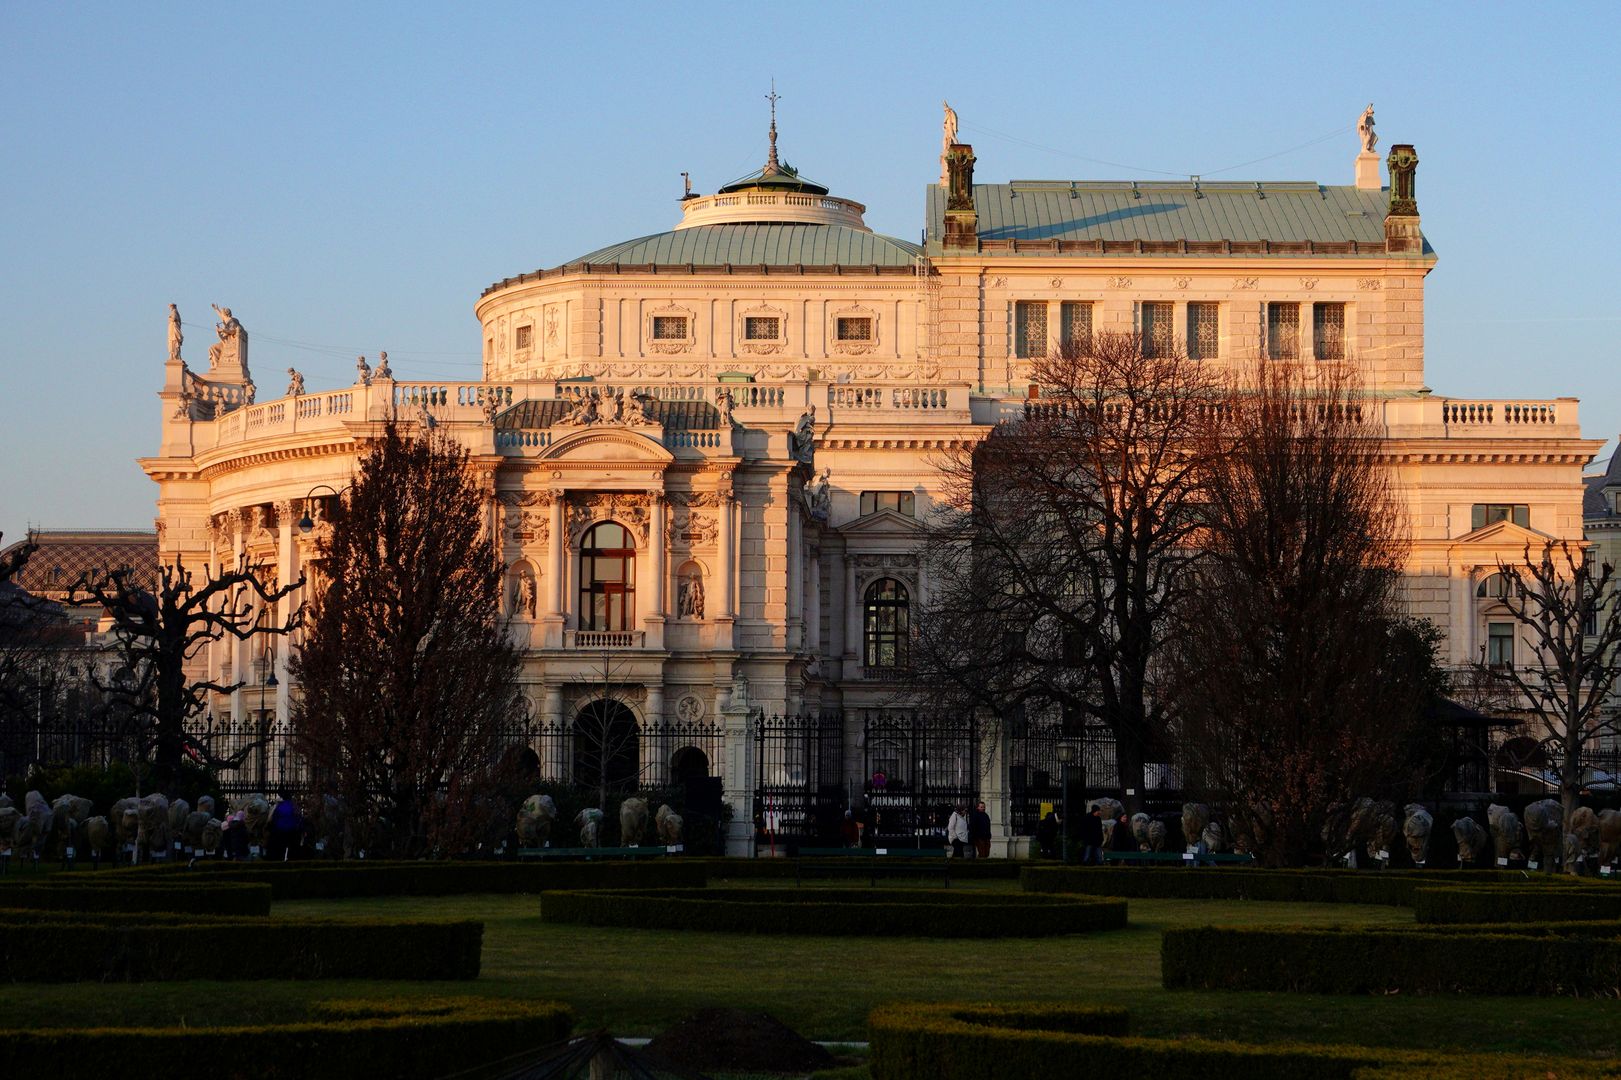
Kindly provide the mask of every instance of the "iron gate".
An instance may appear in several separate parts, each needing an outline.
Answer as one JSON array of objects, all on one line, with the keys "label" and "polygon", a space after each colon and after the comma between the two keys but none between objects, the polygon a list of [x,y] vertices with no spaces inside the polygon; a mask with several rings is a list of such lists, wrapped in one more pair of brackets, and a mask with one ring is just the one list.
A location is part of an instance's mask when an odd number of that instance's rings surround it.
[{"label": "iron gate", "polygon": [[943,843],[946,822],[954,805],[970,806],[979,799],[981,766],[979,726],[971,715],[867,712],[862,716],[864,795],[868,844],[881,845]]},{"label": "iron gate", "polygon": [[839,712],[789,716],[757,714],[753,720],[755,744],[755,781],[754,818],[758,840],[768,844],[806,844],[814,846],[839,846],[845,799],[843,783],[843,720]]}]

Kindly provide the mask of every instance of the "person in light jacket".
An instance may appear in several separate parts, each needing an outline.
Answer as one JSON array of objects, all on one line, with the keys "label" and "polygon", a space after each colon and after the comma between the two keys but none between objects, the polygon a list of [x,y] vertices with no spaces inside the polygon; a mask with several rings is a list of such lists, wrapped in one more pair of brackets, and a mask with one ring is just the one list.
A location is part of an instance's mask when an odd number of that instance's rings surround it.
[{"label": "person in light jacket", "polygon": [[947,823],[947,838],[950,843],[952,856],[959,858],[964,857],[966,847],[969,842],[969,821],[963,805],[956,805]]}]

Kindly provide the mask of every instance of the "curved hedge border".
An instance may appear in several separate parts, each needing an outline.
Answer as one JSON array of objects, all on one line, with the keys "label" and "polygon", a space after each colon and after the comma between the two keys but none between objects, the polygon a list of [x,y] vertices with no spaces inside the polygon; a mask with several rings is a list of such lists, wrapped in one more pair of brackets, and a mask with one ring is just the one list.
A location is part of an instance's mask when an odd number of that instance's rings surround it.
[{"label": "curved hedge border", "polygon": [[265,884],[194,880],[188,882],[129,879],[110,873],[89,878],[73,877],[69,879],[0,885],[0,907],[33,909],[43,911],[117,912],[146,912],[245,917],[269,915],[273,890]]},{"label": "curved hedge border", "polygon": [[1272,928],[1203,927],[1166,929],[1162,938],[1162,984],[1168,989],[1185,988],[1347,994],[1402,992],[1506,995],[1615,994],[1621,991],[1621,941],[1574,932],[1531,935],[1455,932],[1439,934],[1410,929]]},{"label": "curved hedge border", "polygon": [[1301,1076],[1331,1080],[1416,1080],[1442,1077],[1475,1080],[1546,1080],[1588,1080],[1615,1075],[1614,1066],[1603,1062],[1543,1060],[1336,1045],[1270,1044],[1254,1045],[1198,1039],[1165,1040],[1126,1036],[1126,1011],[1108,1006],[902,1004],[879,1007],[869,1016],[870,1070],[874,1080],[1050,1080],[1054,1077],[1082,1075],[1121,1080],[1298,1080]]},{"label": "curved hedge border", "polygon": [[1416,921],[1423,923],[1459,924],[1478,923],[1550,922],[1584,920],[1608,920],[1621,918],[1621,891],[1610,887],[1591,889],[1578,887],[1550,888],[1544,886],[1471,888],[1432,888],[1427,886],[1415,890],[1413,901]]},{"label": "curved hedge border", "polygon": [[443,1076],[566,1038],[574,1025],[574,1012],[566,1005],[549,1002],[464,998],[397,1002],[334,1001],[317,1004],[306,1022],[247,1027],[121,1028],[0,1030],[0,1038],[11,1074],[33,1080],[120,1080],[134,1076],[204,1076],[227,1080],[348,1080],[362,1075],[419,1080]]},{"label": "curved hedge border", "polygon": [[952,859],[911,856],[842,856],[762,857],[751,858],[710,858],[687,860],[702,863],[711,878],[746,879],[872,879],[941,879],[948,876],[953,880],[1016,880],[1023,866],[1018,859]]},{"label": "curved hedge border", "polygon": [[695,860],[674,859],[644,862],[540,862],[534,863],[427,861],[347,861],[287,863],[203,863],[196,868],[160,867],[112,871],[97,875],[99,879],[129,881],[253,882],[269,886],[276,901],[399,896],[437,896],[481,893],[504,894],[543,892],[555,889],[703,887],[707,879],[705,868]]},{"label": "curved hedge border", "polygon": [[161,916],[154,922],[135,915],[51,914],[23,911],[0,914],[0,982],[144,981],[361,978],[410,980],[473,979],[479,974],[483,924],[475,921],[200,918],[193,916]]},{"label": "curved hedge border", "polygon": [[875,934],[938,937],[1037,937],[1125,927],[1128,916],[1124,901],[915,889],[819,889],[812,891],[753,889],[707,889],[703,890],[558,891],[542,896],[542,917],[547,921],[599,926],[785,934],[844,935]]},{"label": "curved hedge border", "polygon": [[1512,883],[1525,888],[1560,890],[1570,887],[1557,880],[1529,887],[1523,874],[1510,871],[1412,871],[1294,870],[1187,868],[1097,868],[1029,867],[1020,874],[1021,887],[1027,892],[1096,894],[1127,897],[1177,899],[1231,899],[1269,901],[1340,903],[1411,906],[1416,889],[1431,887]]}]

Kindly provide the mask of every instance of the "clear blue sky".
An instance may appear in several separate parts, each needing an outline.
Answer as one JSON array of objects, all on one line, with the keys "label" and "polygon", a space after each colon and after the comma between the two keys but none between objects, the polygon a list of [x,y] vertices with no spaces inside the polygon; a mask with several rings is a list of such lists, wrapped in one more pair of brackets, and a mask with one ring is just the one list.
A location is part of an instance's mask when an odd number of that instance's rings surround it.
[{"label": "clear blue sky", "polygon": [[167,302],[181,306],[193,365],[204,365],[211,301],[232,307],[251,333],[251,363],[268,396],[279,395],[286,366],[303,369],[312,389],[351,382],[354,354],[386,349],[401,377],[477,378],[479,336],[471,305],[487,283],[673,225],[683,169],[707,192],[763,161],[767,83],[777,79],[784,157],[838,193],[866,202],[875,229],[911,239],[923,224],[923,188],[937,173],[941,98],[957,107],[983,178],[1154,178],[1158,173],[1351,183],[1355,116],[1374,100],[1382,145],[1416,143],[1424,229],[1441,256],[1428,288],[1428,381],[1440,394],[1581,398],[1585,433],[1612,439],[1620,428],[1621,86],[1617,5],[1223,4],[960,5],[924,4],[371,5],[4,4],[0,19],[0,529],[15,540],[29,522],[51,527],[151,527],[155,489],[133,462],[156,449]]}]

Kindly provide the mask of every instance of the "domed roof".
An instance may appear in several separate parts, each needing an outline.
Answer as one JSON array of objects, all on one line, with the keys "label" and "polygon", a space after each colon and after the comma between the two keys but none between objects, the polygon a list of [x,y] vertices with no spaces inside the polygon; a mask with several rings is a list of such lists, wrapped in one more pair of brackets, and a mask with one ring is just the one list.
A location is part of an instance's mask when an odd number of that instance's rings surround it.
[{"label": "domed roof", "polygon": [[700,225],[650,235],[605,247],[569,262],[599,265],[734,266],[911,266],[922,251],[917,245],[850,226],[777,222]]},{"label": "domed roof", "polygon": [[771,160],[762,168],[720,187],[717,193],[724,194],[754,189],[786,190],[818,195],[828,195],[829,188],[804,178],[790,165],[775,161],[775,149],[773,144]]}]

